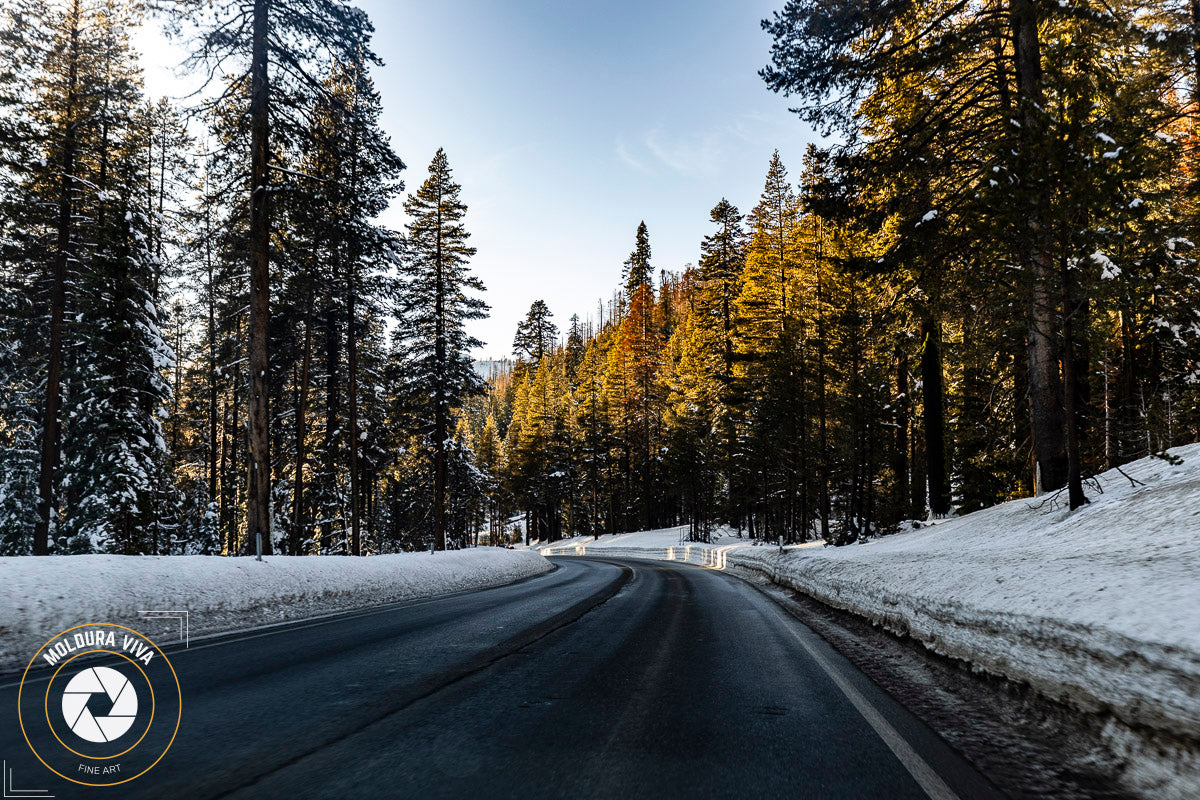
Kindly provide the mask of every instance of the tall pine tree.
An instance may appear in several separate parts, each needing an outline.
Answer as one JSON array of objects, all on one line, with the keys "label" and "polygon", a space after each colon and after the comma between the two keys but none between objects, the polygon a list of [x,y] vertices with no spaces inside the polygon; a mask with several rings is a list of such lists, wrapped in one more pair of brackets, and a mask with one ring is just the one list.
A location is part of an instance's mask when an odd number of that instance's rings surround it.
[{"label": "tall pine tree", "polygon": [[468,262],[477,250],[467,244],[469,235],[463,223],[467,208],[459,196],[462,187],[454,181],[444,150],[439,148],[429,167],[429,176],[419,189],[405,201],[404,209],[410,218],[400,270],[402,281],[398,333],[406,366],[407,393],[414,422],[431,457],[433,478],[431,531],[436,549],[445,550],[447,525],[448,443],[452,431],[453,411],[469,397],[484,391],[484,382],[474,369],[470,351],[483,343],[466,332],[466,322],[484,318],[488,307],[482,299],[467,293],[485,291],[482,282],[468,271]]}]

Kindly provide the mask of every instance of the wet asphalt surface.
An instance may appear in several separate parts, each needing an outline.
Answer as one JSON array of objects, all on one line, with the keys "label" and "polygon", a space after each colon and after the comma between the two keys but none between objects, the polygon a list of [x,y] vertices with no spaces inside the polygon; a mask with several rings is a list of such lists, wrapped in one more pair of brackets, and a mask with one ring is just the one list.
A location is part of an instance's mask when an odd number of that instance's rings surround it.
[{"label": "wet asphalt surface", "polygon": [[[46,788],[57,797],[160,798],[474,798],[605,797],[989,798],[1003,796],[949,745],[831,647],[757,588],[726,573],[685,565],[627,560],[565,558],[547,575],[508,586],[402,604],[204,641],[168,653],[182,687],[183,713],[178,736],[165,757],[144,776],[116,788],[88,789],[58,778],[35,761],[15,724],[1,729],[0,750],[18,787]],[[0,706],[15,708],[16,687],[0,684]]]}]

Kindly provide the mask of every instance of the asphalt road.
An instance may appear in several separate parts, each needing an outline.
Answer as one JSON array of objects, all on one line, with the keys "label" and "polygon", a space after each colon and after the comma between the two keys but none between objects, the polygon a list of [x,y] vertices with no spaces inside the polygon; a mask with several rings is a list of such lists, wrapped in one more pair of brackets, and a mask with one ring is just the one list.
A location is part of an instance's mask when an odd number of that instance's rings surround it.
[{"label": "asphalt road", "polygon": [[[169,653],[183,689],[183,721],[174,744],[159,764],[138,780],[111,789],[86,789],[57,778],[33,759],[14,721],[0,732],[0,751],[18,788],[47,788],[57,797],[236,798],[768,797],[783,798],[985,798],[1001,796],[948,746],[772,599],[729,574],[686,565],[566,558],[548,575],[505,587],[409,603],[197,643]],[[0,707],[16,710],[16,687],[0,685]]]}]

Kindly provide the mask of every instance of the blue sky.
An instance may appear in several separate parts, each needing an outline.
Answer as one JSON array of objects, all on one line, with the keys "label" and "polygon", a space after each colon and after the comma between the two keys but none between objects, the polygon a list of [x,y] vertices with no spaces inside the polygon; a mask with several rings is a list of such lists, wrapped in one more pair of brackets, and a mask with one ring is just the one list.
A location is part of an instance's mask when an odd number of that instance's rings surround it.
[{"label": "blue sky", "polygon": [[[795,180],[811,131],[787,111],[788,99],[770,93],[756,73],[767,61],[770,41],[758,23],[784,0],[655,0],[585,3],[572,0],[522,0],[518,2],[371,0],[360,3],[376,24],[375,48],[386,64],[374,74],[384,103],[383,124],[408,168],[404,176],[410,190],[418,186],[437,147],[444,147],[469,209],[466,224],[478,253],[472,265],[487,287],[492,318],[475,324],[474,334],[487,342],[477,356],[507,356],[516,324],[536,297],[547,301],[561,329],[572,313],[595,316],[597,301],[611,297],[640,219],[648,224],[655,268],[679,269],[696,260],[701,237],[709,231],[708,211],[724,195],[746,213],[758,199],[771,151],[778,147]],[[178,94],[166,71],[147,58],[147,91]],[[384,223],[399,228],[405,219],[399,203],[384,216]]]}]

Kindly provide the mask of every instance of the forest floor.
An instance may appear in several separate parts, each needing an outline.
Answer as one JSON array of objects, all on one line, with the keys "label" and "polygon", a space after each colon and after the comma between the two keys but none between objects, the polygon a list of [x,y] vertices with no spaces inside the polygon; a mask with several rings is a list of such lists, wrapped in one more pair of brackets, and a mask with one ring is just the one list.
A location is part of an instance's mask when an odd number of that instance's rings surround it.
[{"label": "forest floor", "polygon": [[[481,547],[433,554],[422,552],[360,558],[268,556],[262,560],[213,556],[139,556],[93,555],[0,558],[4,587],[0,597],[0,672],[23,669],[31,655],[54,634],[83,623],[114,623],[133,628],[162,643],[306,618],[361,608],[501,585],[548,572],[554,567],[536,552]],[[160,612],[177,612],[171,618]]]},{"label": "forest floor", "polygon": [[1200,616],[1200,448],[1199,444],[1173,450],[1170,459],[1151,457],[1099,475],[1087,487],[1091,503],[1070,513],[1063,495],[1017,500],[962,517],[907,525],[904,532],[837,549],[818,542],[782,548],[752,543],[721,529],[712,543],[686,543],[687,528],[570,539],[539,547],[543,555],[614,555],[681,561],[737,572],[802,594],[916,642],[936,654],[968,665],[971,669],[1027,687],[1046,699],[1086,714],[1127,785],[1146,795],[1200,792]]}]

